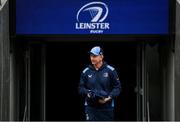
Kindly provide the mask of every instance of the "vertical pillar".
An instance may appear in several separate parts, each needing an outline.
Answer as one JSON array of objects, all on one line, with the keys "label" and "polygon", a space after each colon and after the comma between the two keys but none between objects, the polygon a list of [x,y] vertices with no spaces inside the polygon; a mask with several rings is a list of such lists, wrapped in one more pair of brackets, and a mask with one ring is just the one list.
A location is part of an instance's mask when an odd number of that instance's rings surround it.
[{"label": "vertical pillar", "polygon": [[180,121],[180,96],[179,98],[180,94],[180,0],[177,0],[176,5],[176,32],[175,47],[175,86],[174,84],[175,88],[175,120]]},{"label": "vertical pillar", "polygon": [[10,104],[10,49],[9,32],[9,12],[8,1],[3,0],[1,4],[0,5],[0,121],[5,121],[9,120]]}]

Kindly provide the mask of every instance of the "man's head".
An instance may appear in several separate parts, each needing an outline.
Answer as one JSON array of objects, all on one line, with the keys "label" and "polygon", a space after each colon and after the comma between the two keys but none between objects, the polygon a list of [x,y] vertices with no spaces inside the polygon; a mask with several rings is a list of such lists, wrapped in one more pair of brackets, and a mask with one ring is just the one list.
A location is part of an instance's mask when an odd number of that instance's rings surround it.
[{"label": "man's head", "polygon": [[103,55],[103,50],[100,48],[102,47],[96,46],[92,48],[89,53],[90,53],[90,59],[93,65],[95,65],[103,61],[104,56]]}]

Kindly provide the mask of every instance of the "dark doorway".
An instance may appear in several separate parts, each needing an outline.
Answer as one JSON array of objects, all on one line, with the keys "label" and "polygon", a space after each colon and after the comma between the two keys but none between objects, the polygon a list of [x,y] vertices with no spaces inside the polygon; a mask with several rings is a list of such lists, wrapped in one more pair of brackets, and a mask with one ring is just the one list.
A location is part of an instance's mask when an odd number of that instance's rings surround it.
[{"label": "dark doorway", "polygon": [[105,60],[111,65],[115,67],[119,75],[121,82],[122,87],[122,91],[120,95],[117,99],[115,105],[116,103],[115,114],[115,120],[126,121],[136,120],[137,103],[135,90],[136,84],[136,57],[137,43],[119,42],[114,42],[110,43],[106,42],[89,43],[81,42],[56,42],[54,43],[48,43],[46,46],[46,121],[72,121],[85,120],[84,115],[83,100],[78,93],[78,87],[80,75],[83,69],[90,63],[89,58],[88,52],[93,46],[98,45],[102,47],[104,51]]}]

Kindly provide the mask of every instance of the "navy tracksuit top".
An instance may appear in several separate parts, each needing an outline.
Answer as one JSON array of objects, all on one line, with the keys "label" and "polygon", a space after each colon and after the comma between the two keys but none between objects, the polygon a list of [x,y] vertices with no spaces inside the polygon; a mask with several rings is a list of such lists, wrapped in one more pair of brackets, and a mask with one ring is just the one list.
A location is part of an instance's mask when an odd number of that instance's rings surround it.
[{"label": "navy tracksuit top", "polygon": [[90,90],[96,91],[105,95],[105,97],[106,97],[110,96],[112,99],[111,101],[101,106],[99,103],[99,105],[97,105],[102,107],[103,109],[103,106],[107,108],[108,107],[114,107],[112,106],[113,98],[117,97],[120,93],[121,88],[120,85],[120,81],[116,71],[115,68],[114,68],[106,63],[107,62],[103,62],[103,64],[97,71],[94,66],[90,65],[86,68],[85,68],[81,74],[79,87],[79,91],[81,95],[86,96],[86,98],[85,105],[92,106],[93,104],[89,103],[92,101],[87,101],[87,94],[89,91]]}]

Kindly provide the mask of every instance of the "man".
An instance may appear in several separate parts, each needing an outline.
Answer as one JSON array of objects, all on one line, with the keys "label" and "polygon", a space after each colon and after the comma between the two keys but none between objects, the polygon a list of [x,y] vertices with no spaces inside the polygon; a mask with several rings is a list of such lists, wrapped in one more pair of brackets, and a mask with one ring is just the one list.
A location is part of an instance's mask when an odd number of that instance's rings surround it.
[{"label": "man", "polygon": [[101,120],[108,121],[112,121],[114,118],[113,112],[114,108],[114,98],[118,96],[120,93],[120,83],[116,70],[111,66],[106,63],[103,59],[104,58],[102,49],[98,46],[94,46],[90,51],[90,59],[92,64],[85,68],[82,73],[80,79],[79,89],[79,93],[84,96],[85,96],[85,106],[86,120],[95,121],[103,121]]}]

